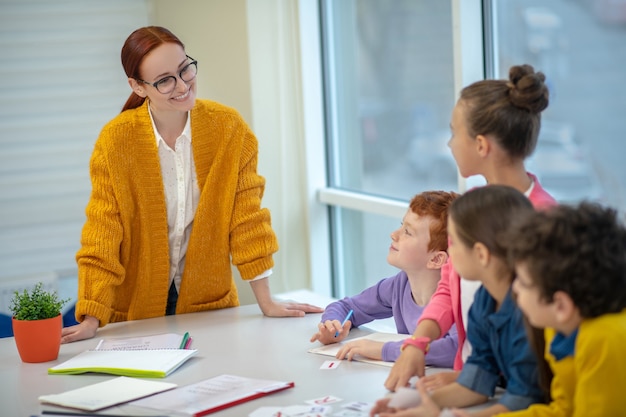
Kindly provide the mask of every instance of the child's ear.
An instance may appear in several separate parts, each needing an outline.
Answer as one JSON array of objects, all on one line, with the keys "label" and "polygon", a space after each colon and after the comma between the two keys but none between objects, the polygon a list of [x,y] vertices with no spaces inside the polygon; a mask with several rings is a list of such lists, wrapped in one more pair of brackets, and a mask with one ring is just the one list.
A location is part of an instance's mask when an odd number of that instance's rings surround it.
[{"label": "child's ear", "polygon": [[475,243],[473,247],[473,251],[479,262],[481,266],[485,267],[488,265],[490,258],[490,253],[489,249],[482,243],[479,242]]},{"label": "child's ear", "polygon": [[564,324],[570,322],[577,312],[577,308],[570,296],[566,293],[562,291],[558,291],[554,293],[553,298],[552,304],[554,308],[554,312],[556,321],[560,324]]},{"label": "child's ear", "polygon": [[486,136],[482,135],[477,135],[475,141],[475,145],[477,153],[482,157],[486,157],[489,153],[491,149],[491,143]]},{"label": "child's ear", "polygon": [[437,251],[431,256],[427,264],[427,268],[432,269],[441,269],[448,259],[448,255],[447,252],[443,251]]}]

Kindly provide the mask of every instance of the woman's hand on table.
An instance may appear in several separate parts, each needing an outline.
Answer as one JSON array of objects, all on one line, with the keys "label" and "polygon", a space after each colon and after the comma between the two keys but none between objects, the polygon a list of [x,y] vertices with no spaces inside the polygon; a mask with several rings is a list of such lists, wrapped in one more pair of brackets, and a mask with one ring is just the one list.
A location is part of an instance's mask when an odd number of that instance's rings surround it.
[{"label": "woman's hand on table", "polygon": [[76,325],[70,326],[62,329],[62,334],[61,343],[67,343],[93,338],[95,335],[99,326],[99,320],[92,316],[85,316],[82,322]]},{"label": "woman's hand on table", "polygon": [[305,303],[289,302],[279,302],[272,300],[270,303],[259,305],[264,315],[270,317],[303,317],[307,313],[321,313],[325,310],[320,307]]}]

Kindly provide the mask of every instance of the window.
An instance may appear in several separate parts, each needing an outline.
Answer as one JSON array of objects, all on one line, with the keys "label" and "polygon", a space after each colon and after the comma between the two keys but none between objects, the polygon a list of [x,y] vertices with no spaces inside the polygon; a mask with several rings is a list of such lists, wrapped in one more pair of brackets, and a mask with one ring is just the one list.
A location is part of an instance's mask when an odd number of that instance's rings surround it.
[{"label": "window", "polygon": [[[391,231],[397,228],[406,210],[408,200],[415,194],[428,189],[458,190],[457,170],[447,148],[449,133],[449,116],[455,102],[456,81],[459,73],[455,72],[455,42],[453,28],[452,2],[359,0],[342,2],[321,1],[322,49],[324,72],[328,160],[328,188],[320,191],[320,200],[331,205],[331,216],[333,251],[333,276],[343,278],[335,280],[334,295],[339,297],[356,293],[381,279],[397,272],[386,263]],[[482,77],[482,64],[478,59],[467,66],[477,68]]]},{"label": "window", "polygon": [[[454,83],[453,46],[451,24],[451,6],[449,2],[360,0],[343,2],[322,1],[324,37],[323,41],[326,76],[326,104],[329,132],[330,186],[406,200],[414,190],[444,186],[456,188],[457,177],[455,164],[450,165],[446,143],[449,136],[449,114],[454,104]],[[415,181],[409,188],[403,178]]]},{"label": "window", "polygon": [[[458,178],[454,161],[446,145],[449,135],[449,116],[461,87],[485,77],[507,78],[510,65],[528,63],[546,74],[551,94],[551,104],[544,113],[542,130],[537,151],[528,161],[528,168],[556,198],[565,203],[591,198],[625,210],[626,169],[620,161],[625,141],[616,140],[626,128],[623,116],[626,85],[620,77],[626,59],[625,2],[555,0],[547,4],[540,0],[444,1],[400,0],[391,2],[382,0],[336,1],[320,0],[319,5],[324,93],[323,101],[328,173],[327,187],[319,191],[319,200],[329,205],[332,242],[333,295],[339,297],[354,294],[397,271],[385,263],[391,232],[398,226],[409,199],[415,194],[427,189],[464,190],[469,185]],[[470,178],[471,185],[482,183],[482,179]]]},{"label": "window", "polygon": [[541,132],[536,152],[528,161],[528,169],[536,173],[546,189],[562,202],[575,202],[585,198],[599,201],[626,210],[626,168],[623,163],[623,157],[626,153],[626,142],[621,139],[626,128],[626,121],[623,116],[626,111],[626,86],[623,69],[626,62],[626,0],[605,1],[601,0],[575,1],[555,0],[550,2],[521,0],[492,1],[494,41],[492,45],[494,52],[493,73],[498,78],[507,77],[509,66],[521,62],[528,63],[545,73],[551,93],[550,106],[543,112]]}]

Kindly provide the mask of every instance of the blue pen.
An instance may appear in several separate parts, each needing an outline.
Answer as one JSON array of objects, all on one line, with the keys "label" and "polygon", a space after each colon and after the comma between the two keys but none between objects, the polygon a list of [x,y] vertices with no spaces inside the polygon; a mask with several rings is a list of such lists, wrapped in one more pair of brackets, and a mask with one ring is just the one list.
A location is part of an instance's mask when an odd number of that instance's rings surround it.
[{"label": "blue pen", "polygon": [[[345,318],[341,324],[342,328],[348,320],[349,320],[353,313],[353,312],[352,308],[347,314]],[[337,330],[334,337],[338,337],[340,332],[338,331]]]}]

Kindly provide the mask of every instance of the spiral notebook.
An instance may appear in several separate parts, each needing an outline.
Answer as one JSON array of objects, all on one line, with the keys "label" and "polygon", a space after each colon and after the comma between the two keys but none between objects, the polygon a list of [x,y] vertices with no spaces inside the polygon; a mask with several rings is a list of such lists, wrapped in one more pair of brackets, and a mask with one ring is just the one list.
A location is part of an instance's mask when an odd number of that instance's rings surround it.
[{"label": "spiral notebook", "polygon": [[183,335],[175,333],[167,333],[133,337],[128,337],[101,339],[94,350],[141,350],[164,349],[188,349],[192,340],[188,332]]}]

